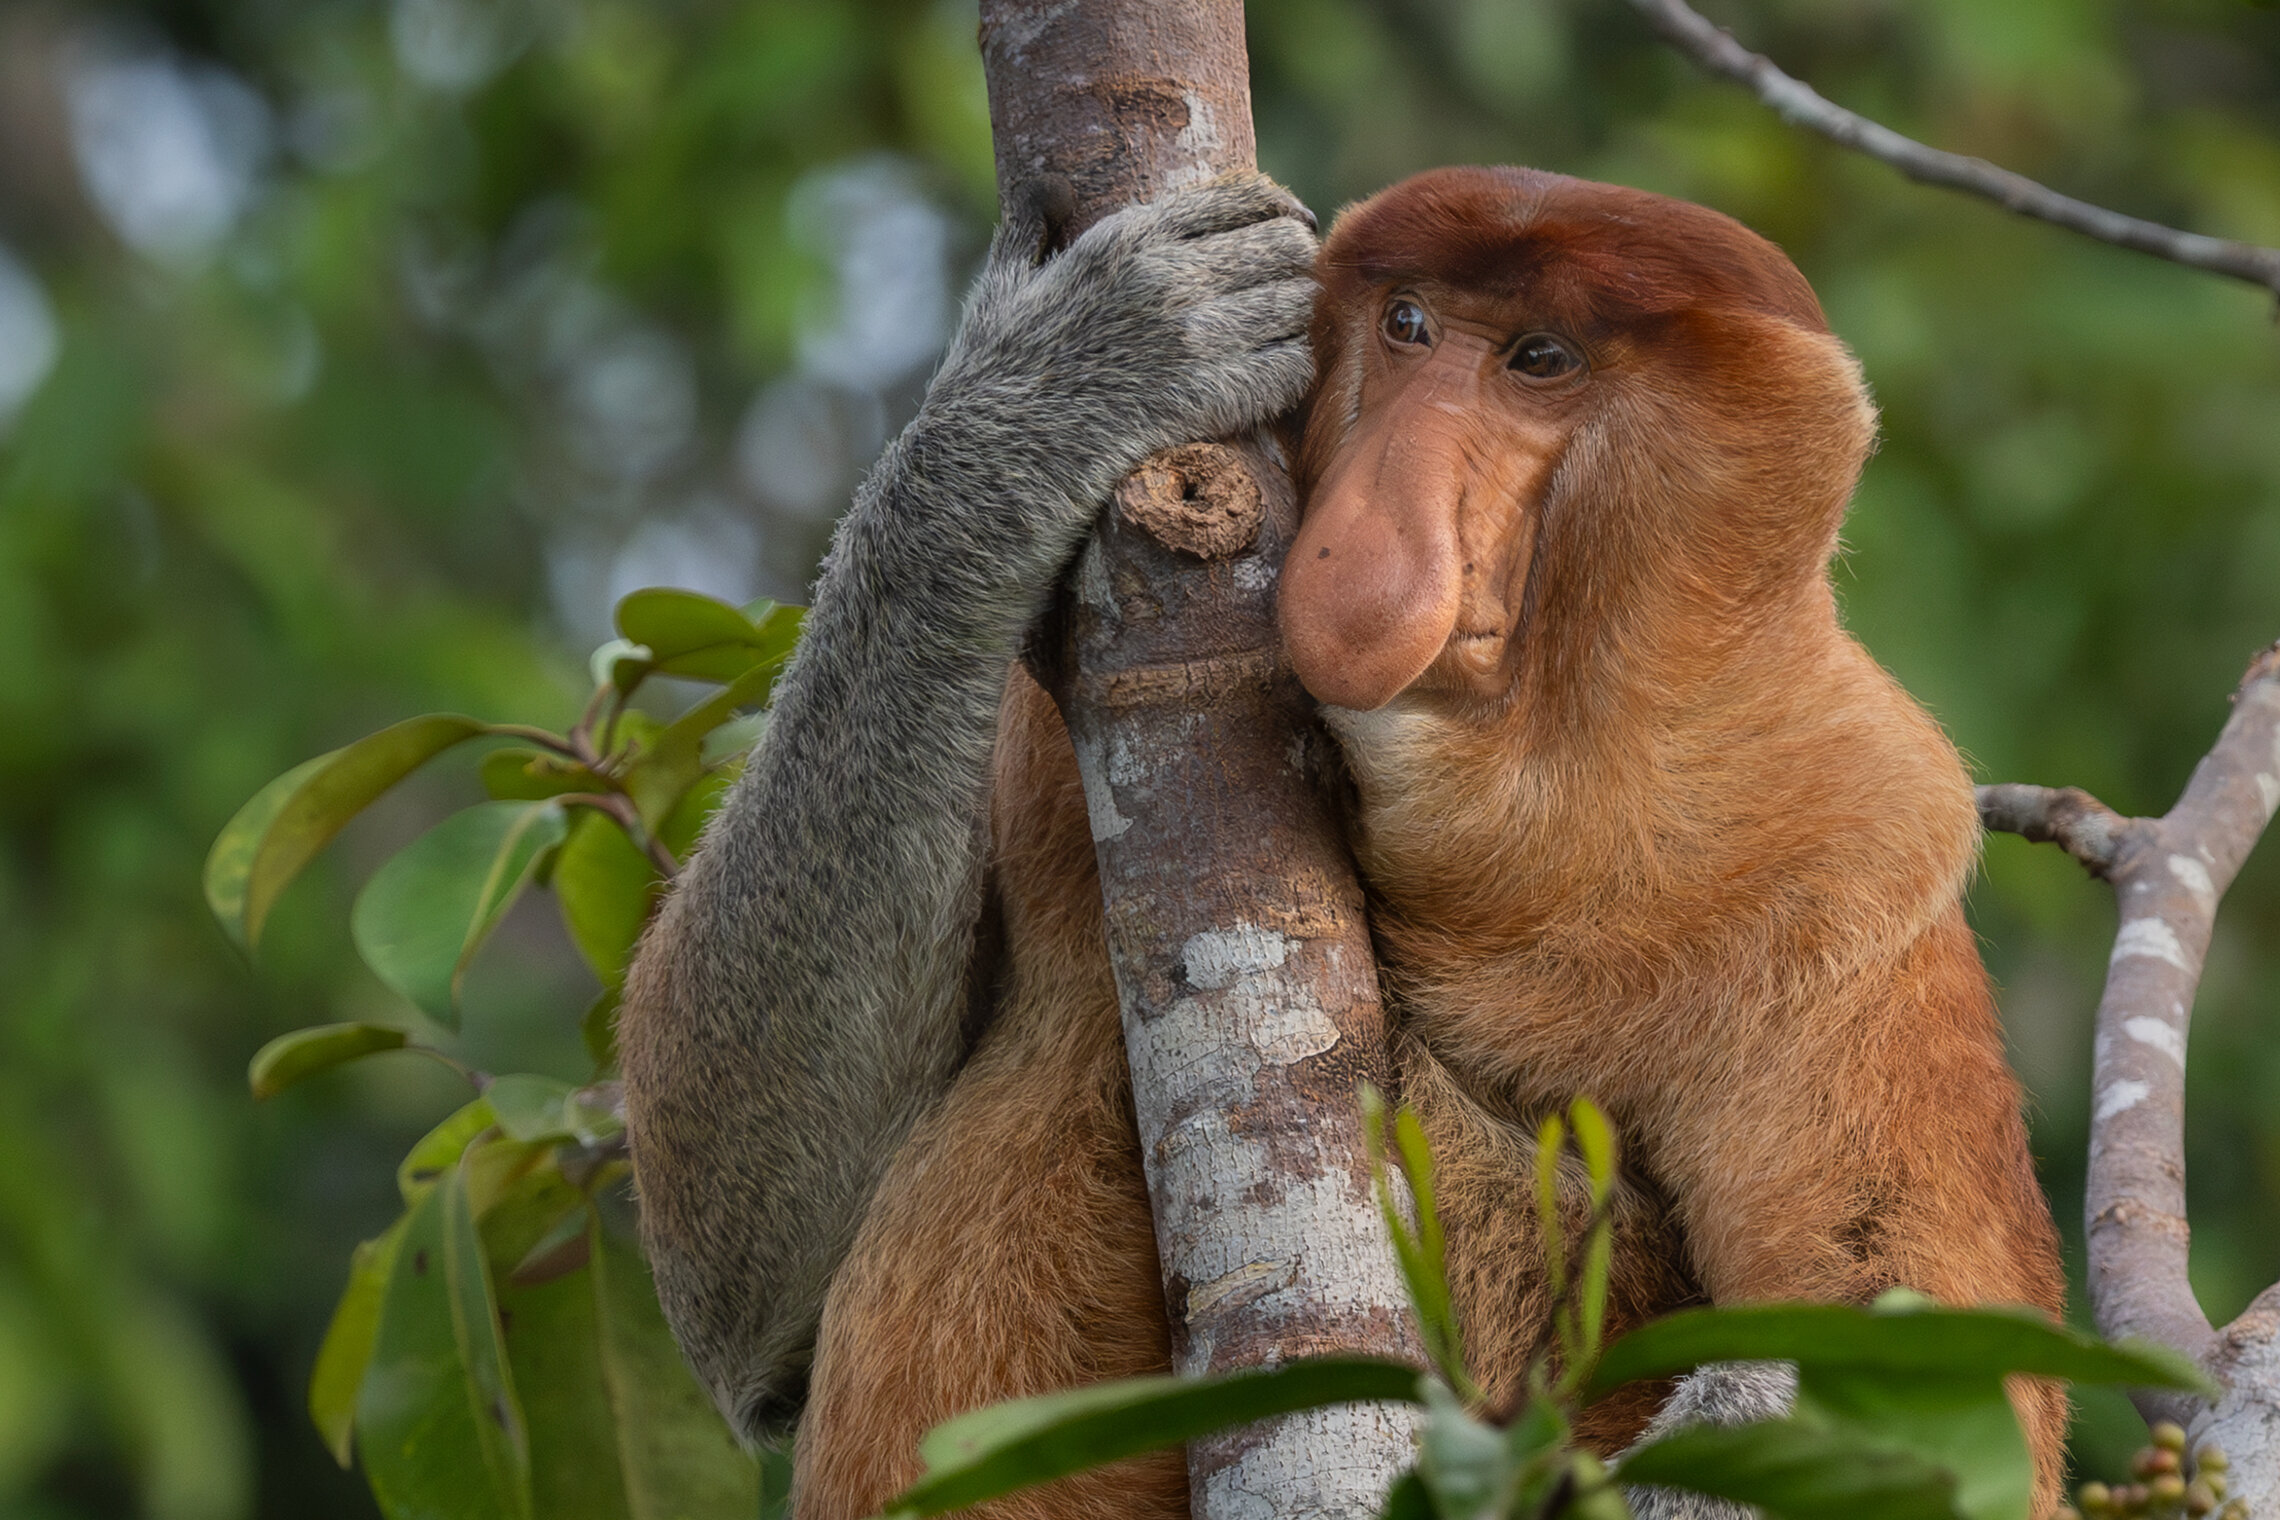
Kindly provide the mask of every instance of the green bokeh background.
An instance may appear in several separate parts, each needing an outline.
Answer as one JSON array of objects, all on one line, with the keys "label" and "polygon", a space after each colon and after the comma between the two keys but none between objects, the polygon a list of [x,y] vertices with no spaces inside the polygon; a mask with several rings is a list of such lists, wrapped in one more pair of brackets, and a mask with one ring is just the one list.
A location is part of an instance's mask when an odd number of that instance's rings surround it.
[{"label": "green bokeh background", "polygon": [[[322,1019],[415,1019],[359,966],[345,936],[347,902],[372,865],[474,790],[465,768],[419,779],[358,824],[279,909],[257,972],[240,962],[198,901],[202,851],[235,806],[290,763],[417,710],[566,723],[612,594],[653,579],[797,597],[860,462],[907,412],[992,218],[988,132],[969,3],[708,0],[0,0],[0,277],[52,325],[0,325],[18,373],[38,372],[0,447],[0,1517],[369,1515],[361,1480],[334,1470],[301,1412],[301,1388],[351,1244],[393,1217],[392,1163],[458,1096],[426,1063],[384,1057],[256,1107],[243,1062],[271,1034]],[[2019,222],[1805,138],[1662,51],[1620,0],[1257,0],[1250,30],[1262,163],[1323,210],[1442,162],[1522,161],[1694,198],[1732,213],[1788,248],[1863,361],[1886,418],[1838,571],[1851,626],[1947,724],[1984,778],[2082,784],[2127,811],[2165,809],[2216,729],[2248,654],[2280,633],[2280,338],[2259,292]],[[2208,232],[2280,244],[2280,12],[2232,0],[1758,0],[1714,15],[1844,104],[2118,207]],[[2267,843],[2226,905],[2192,1035],[2189,1128],[2195,1283],[2220,1320],[2280,1274],[2280,853]],[[1995,839],[1973,896],[2060,1222],[2077,1243],[2092,1009],[2114,920],[2109,895],[2053,850]],[[519,914],[476,971],[464,1048],[476,1063],[582,1075],[574,1022],[593,989],[543,909]],[[2077,1453],[2109,1476],[2140,1432],[2118,1398],[2082,1398]]]}]

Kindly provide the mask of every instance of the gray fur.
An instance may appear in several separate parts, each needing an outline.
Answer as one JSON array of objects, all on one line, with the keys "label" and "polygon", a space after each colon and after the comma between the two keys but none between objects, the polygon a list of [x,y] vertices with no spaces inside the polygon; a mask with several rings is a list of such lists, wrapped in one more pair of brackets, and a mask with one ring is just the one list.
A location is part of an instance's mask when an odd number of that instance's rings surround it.
[{"label": "gray fur", "polygon": [[[1797,1387],[1796,1368],[1787,1362],[1734,1362],[1705,1365],[1681,1380],[1638,1441],[1643,1445],[1686,1426],[1704,1424],[1728,1426],[1784,1417],[1792,1411]],[[1624,1490],[1635,1520],[1760,1520],[1762,1512],[1752,1507],[1672,1489],[1638,1486]]]},{"label": "gray fur", "polygon": [[877,463],[836,535],[797,656],[779,686],[766,733],[642,946],[626,988],[620,1035],[629,1122],[648,1247],[664,1308],[685,1352],[735,1428],[754,1436],[796,1412],[826,1288],[890,1157],[956,1072],[963,986],[979,908],[987,779],[998,704],[1009,665],[1116,482],[1156,449],[1250,429],[1297,405],[1309,384],[1313,238],[1301,207],[1266,180],[1250,176],[1195,188],[1105,219],[1040,266],[1036,228],[1002,229],[918,416]]}]

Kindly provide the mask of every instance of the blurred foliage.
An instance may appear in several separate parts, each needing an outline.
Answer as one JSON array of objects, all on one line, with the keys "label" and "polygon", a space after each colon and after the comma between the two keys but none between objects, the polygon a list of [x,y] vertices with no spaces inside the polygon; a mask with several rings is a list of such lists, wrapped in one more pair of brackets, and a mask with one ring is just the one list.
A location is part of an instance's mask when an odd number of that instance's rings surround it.
[{"label": "blurred foliage", "polygon": [[[471,792],[474,757],[448,756],[360,817],[275,906],[256,975],[200,904],[200,857],[238,805],[285,768],[417,711],[565,726],[614,597],[648,582],[796,598],[857,470],[908,410],[990,218],[989,147],[969,5],[835,0],[0,0],[0,414],[0,957],[0,1517],[370,1514],[304,1417],[302,1391],[352,1247],[396,1215],[395,1158],[458,1101],[450,1073],[398,1057],[355,1063],[256,1107],[242,1087],[247,1056],[283,1030],[332,1021],[405,1025],[473,1066],[583,1080],[589,1062],[569,1021],[599,990],[563,929],[530,907],[509,912],[463,978],[464,1031],[437,1026],[361,967],[346,928],[351,887]],[[1324,210],[1441,161],[1522,161],[1704,200],[1779,239],[1811,277],[1886,409],[1839,578],[1851,624],[1948,725],[1984,777],[2080,784],[2132,812],[2165,809],[2212,735],[2249,651],[2280,633],[2280,349],[2258,293],[2009,219],[1794,134],[1737,91],[1691,76],[1617,0],[1253,0],[1251,29],[1262,162]],[[2209,232],[2280,243],[2280,11],[2232,0],[1747,0],[1713,14],[1839,102],[2106,203]],[[2192,1041],[2189,1135],[2197,1285],[2220,1318],[2280,1271],[2280,853],[2265,846],[2225,906]],[[2062,1227],[2077,1235],[2091,1012],[2113,922],[2109,895],[2054,851],[1996,838],[1975,896]],[[2117,1398],[2084,1392],[2079,1442],[2090,1472],[2121,1471],[2145,1433]]]},{"label": "blurred foliage", "polygon": [[[265,786],[224,825],[203,871],[206,901],[229,938],[252,953],[281,894],[340,831],[432,761],[468,743],[490,741],[479,770],[488,799],[454,812],[392,856],[364,883],[349,920],[364,965],[442,1030],[460,1030],[466,973],[528,888],[543,886],[603,991],[578,1022],[591,1067],[582,1087],[537,1072],[477,1070],[398,1025],[339,1021],[288,1031],[257,1050],[247,1069],[253,1095],[267,1099],[331,1069],[380,1053],[418,1052],[468,1080],[473,1096],[414,1145],[397,1170],[405,1213],[357,1249],[310,1379],[309,1414],[339,1463],[358,1463],[391,1520],[463,1515],[526,1520],[751,1520],[760,1512],[762,1471],[708,1400],[672,1339],[632,1229],[622,1095],[616,1077],[616,1008],[642,926],[742,765],[754,727],[740,715],[763,706],[798,637],[802,611],[762,600],[745,609],[683,589],[642,588],[616,607],[617,636],[590,658],[595,690],[566,733],[442,713],[410,718],[295,766]],[[629,705],[653,676],[681,676],[720,688],[663,724]]]}]

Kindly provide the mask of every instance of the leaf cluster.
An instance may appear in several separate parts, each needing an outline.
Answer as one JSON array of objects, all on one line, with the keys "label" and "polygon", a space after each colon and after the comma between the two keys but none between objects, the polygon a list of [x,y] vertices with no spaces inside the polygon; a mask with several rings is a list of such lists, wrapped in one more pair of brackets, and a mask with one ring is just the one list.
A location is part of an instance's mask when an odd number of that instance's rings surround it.
[{"label": "leaf cluster", "polygon": [[[536,1074],[472,1071],[414,1027],[350,1021],[298,1029],[268,1042],[247,1072],[254,1095],[267,1098],[319,1073],[385,1051],[413,1051],[459,1070],[478,1094],[414,1145],[397,1172],[404,1212],[385,1232],[359,1246],[311,1377],[309,1412],[338,1462],[357,1458],[388,1516],[466,1515],[520,1520],[750,1517],[760,1499],[763,1469],[739,1449],[678,1355],[616,1194],[627,1172],[611,1021],[632,949],[663,887],[741,764],[738,714],[764,703],[799,634],[800,610],[762,602],[743,609],[686,591],[645,590],[619,603],[617,638],[594,654],[595,689],[580,720],[564,734],[440,713],[407,720],[288,770],[237,811],[208,854],[207,902],[230,936],[251,953],[280,894],[353,818],[431,760],[466,743],[505,739],[479,766],[488,797],[441,820],[374,871],[350,914],[354,943],[370,970],[436,1026],[459,1027],[466,969],[525,891],[546,889],[605,990],[582,1024],[595,1071],[583,1086]],[[630,703],[657,676],[714,686],[678,716],[659,721]]]},{"label": "leaf cluster", "polygon": [[[1585,1098],[1541,1126],[1538,1151],[1539,1215],[1554,1287],[1558,1372],[1548,1359],[1530,1369],[1523,1404],[1505,1421],[1491,1419],[1463,1363],[1425,1139],[1414,1117],[1365,1091],[1362,1098],[1379,1198],[1431,1365],[1422,1369],[1379,1358],[1323,1358],[1202,1378],[1143,1378],[1000,1404],[937,1427],[923,1445],[927,1474],[889,1506],[889,1516],[938,1514],[1148,1450],[1258,1420],[1356,1399],[1406,1402],[1421,1408],[1417,1459],[1389,1491],[1383,1520],[1615,1520],[1630,1513],[1624,1489],[1642,1485],[1685,1490],[1756,1507],[1783,1520],[2028,1520],[2033,1466],[2003,1382],[2019,1376],[2211,1392],[2204,1374],[2164,1347],[2106,1344],[2022,1311],[1946,1308],[1901,1289],[1865,1308],[1805,1304],[1700,1309],[1664,1316],[1601,1348],[1608,1266],[1608,1207],[1618,1168],[1612,1129]],[[1734,1426],[1679,1427],[1605,1461],[1574,1442],[1577,1413],[1631,1382],[1690,1373],[1713,1363],[1783,1361],[1796,1367],[1799,1393],[1789,1416]],[[1570,1261],[1551,1187],[1563,1148],[1572,1142],[1591,1176],[1593,1216]]]}]

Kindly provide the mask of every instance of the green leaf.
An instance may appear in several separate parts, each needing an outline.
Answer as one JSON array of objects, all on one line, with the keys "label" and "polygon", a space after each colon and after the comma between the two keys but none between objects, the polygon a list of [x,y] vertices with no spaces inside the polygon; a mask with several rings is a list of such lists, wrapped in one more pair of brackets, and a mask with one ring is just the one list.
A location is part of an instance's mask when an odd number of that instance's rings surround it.
[{"label": "green leaf", "polygon": [[1797,1420],[1778,1420],[1734,1427],[1689,1426],[1632,1452],[1620,1463],[1616,1474],[1622,1483],[1682,1489],[1761,1507],[1782,1520],[1956,1520],[1954,1478],[1941,1468],[1910,1454],[1865,1442],[1857,1434]]},{"label": "green leaf", "polygon": [[734,605],[691,591],[672,588],[644,588],[630,593],[620,600],[614,612],[619,635],[631,642],[647,646],[655,660],[664,661],[679,653],[720,644],[757,643],[762,635],[755,621]]},{"label": "green leaf", "polygon": [[1431,1495],[1415,1467],[1402,1473],[1391,1487],[1380,1513],[1380,1520],[1438,1520]]},{"label": "green leaf", "polygon": [[566,1138],[572,1133],[567,1108],[574,1089],[568,1083],[535,1074],[510,1074],[497,1077],[485,1091],[500,1128],[514,1141],[533,1142]]},{"label": "green leaf", "polygon": [[409,1042],[405,1030],[370,1023],[348,1022],[309,1027],[282,1035],[261,1046],[248,1065],[248,1083],[256,1099],[269,1098],[314,1074],[372,1053],[402,1049]]},{"label": "green leaf", "polygon": [[315,1361],[307,1396],[310,1415],[338,1464],[347,1469],[352,1463],[354,1422],[359,1390],[374,1354],[382,1306],[408,1218],[404,1215],[379,1237],[359,1243],[353,1253],[346,1287],[338,1302]]},{"label": "green leaf", "polygon": [[1397,1207],[1391,1185],[1386,1132],[1389,1116],[1381,1094],[1366,1083],[1360,1092],[1366,1144],[1378,1205],[1415,1313],[1428,1357],[1443,1379],[1470,1399],[1479,1397],[1463,1363],[1462,1342],[1446,1270],[1445,1236],[1437,1213],[1430,1149],[1415,1113],[1404,1106],[1391,1115],[1392,1138],[1401,1171],[1408,1184],[1417,1224],[1414,1232]]},{"label": "green leaf", "polygon": [[380,978],[438,1021],[456,1027],[460,987],[467,965],[529,881],[542,853],[562,840],[567,825],[562,807],[550,802],[493,801],[465,809],[432,828],[380,868],[357,899],[351,914],[351,934],[365,961]]},{"label": "green leaf", "polygon": [[[519,1288],[540,1285],[587,1266],[590,1261],[590,1241],[583,1207],[564,1213],[551,1227],[516,1258],[508,1277],[509,1286]],[[526,1398],[526,1411],[531,1412],[535,1432],[538,1417]],[[529,1387],[529,1379],[521,1379],[522,1386]]]},{"label": "green leaf", "polygon": [[663,1317],[648,1270],[636,1244],[604,1226],[595,1211],[589,1273],[599,1318],[602,1370],[616,1422],[618,1456],[623,1471],[628,1510],[638,1520],[751,1520],[760,1506],[760,1466],[741,1448],[707,1395],[692,1375]]},{"label": "green leaf", "polygon": [[649,650],[640,644],[621,638],[613,638],[594,649],[589,658],[589,671],[595,686],[616,686],[621,695],[631,690],[630,685],[618,685],[620,666],[624,666],[633,679],[633,684],[646,675],[652,664]]},{"label": "green leaf", "polygon": [[1799,1415],[1820,1418],[1833,1429],[1854,1431],[1865,1441],[1905,1451],[1954,1475],[1954,1509],[1969,1520],[2029,1520],[2034,1464],[1999,1374],[1911,1374],[1882,1369],[1867,1375],[1818,1366],[1800,1372]]},{"label": "green leaf", "polygon": [[497,1123],[488,1099],[479,1097],[453,1113],[418,1140],[399,1165],[397,1177],[400,1194],[408,1208],[417,1205],[444,1174],[457,1167],[471,1142]]},{"label": "green leaf", "polygon": [[1579,1151],[1585,1159],[1592,1186],[1595,1209],[1612,1191],[1616,1164],[1616,1147],[1611,1127],[1598,1107],[1585,1098],[1579,1097],[1570,1106],[1569,1119]]},{"label": "green leaf", "polygon": [[753,668],[664,727],[628,770],[624,780],[646,827],[655,830],[708,768],[703,756],[704,737],[733,717],[738,710],[765,702],[782,665],[778,659]]},{"label": "green leaf", "polygon": [[348,821],[410,773],[450,747],[490,731],[489,725],[459,715],[443,714],[412,718],[294,768],[265,787],[226,824],[209,853],[203,881],[209,906],[230,936],[250,953],[279,894]]},{"label": "green leaf", "polygon": [[1330,1404],[1369,1400],[1419,1401],[1419,1371],[1397,1362],[1368,1358],[1319,1358],[1205,1378],[1151,1377],[1123,1380],[994,1405],[937,1426],[921,1443],[927,1475],[887,1505],[888,1514],[934,1515],[1087,1469],[1263,1418]]},{"label": "green leaf", "polygon": [[663,883],[657,867],[614,819],[591,809],[580,809],[554,866],[552,885],[561,915],[572,939],[606,989],[620,986],[631,954]]},{"label": "green leaf", "polygon": [[1841,1305],[1767,1305],[1681,1311],[1639,1327],[1607,1349],[1587,1387],[1594,1397],[1633,1380],[1679,1374],[1707,1362],[1729,1360],[1786,1360],[1808,1368],[1926,1374],[2039,1375],[2076,1382],[2181,1389],[2214,1397],[2214,1386],[2187,1359],[2165,1348],[2143,1343],[2108,1344],[2019,1310],[1942,1308],[1879,1312]]},{"label": "green leaf", "polygon": [[453,1167],[418,1201],[405,1223],[385,1295],[371,1364],[360,1391],[356,1420],[357,1444],[375,1496],[392,1520],[475,1514],[532,1520],[529,1444],[505,1356],[490,1281],[461,1170]]},{"label": "green leaf", "polygon": [[605,679],[623,695],[629,695],[652,673],[726,683],[741,679],[757,667],[778,663],[796,641],[802,610],[762,601],[747,610],[689,591],[653,587],[632,593],[618,603],[617,621],[623,637],[594,652],[597,683]]},{"label": "green leaf", "polygon": [[1521,1470],[1504,1433],[1472,1417],[1453,1393],[1435,1379],[1422,1382],[1429,1409],[1420,1429],[1417,1469],[1434,1500],[1434,1509],[1443,1520],[1498,1520],[1511,1510]]},{"label": "green leaf", "polygon": [[541,800],[565,794],[607,792],[610,787],[587,767],[537,749],[501,748],[483,757],[480,766],[481,778],[488,794],[495,800]]},{"label": "green leaf", "polygon": [[741,769],[741,760],[711,766],[693,783],[657,829],[657,839],[677,860],[686,861],[690,856],[703,829],[728,793]]},{"label": "green leaf", "polygon": [[[602,1364],[599,1317],[590,1273],[573,1269],[535,1282],[507,1281],[500,1290],[508,1353],[523,1400],[532,1453],[534,1514],[542,1520],[636,1520],[628,1505],[617,1430]],[[486,1243],[531,1255],[540,1242],[521,1243],[544,1210],[537,1194],[505,1206],[485,1226]],[[584,1253],[589,1240],[590,1208],[573,1192],[573,1206],[558,1224]]]}]

